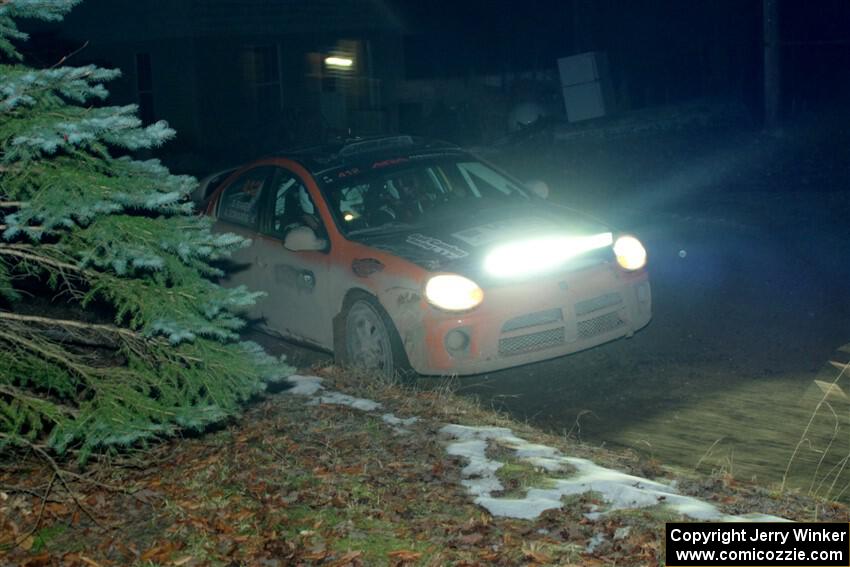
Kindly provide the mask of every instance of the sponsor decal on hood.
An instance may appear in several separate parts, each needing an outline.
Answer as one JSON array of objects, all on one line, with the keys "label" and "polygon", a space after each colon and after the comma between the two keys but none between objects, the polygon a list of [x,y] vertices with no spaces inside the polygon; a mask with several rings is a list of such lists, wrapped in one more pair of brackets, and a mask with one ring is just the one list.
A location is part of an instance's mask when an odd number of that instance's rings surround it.
[{"label": "sponsor decal on hood", "polygon": [[515,237],[526,235],[531,227],[537,230],[557,229],[557,224],[546,219],[538,217],[519,217],[519,218],[497,221],[462,230],[452,234],[453,237],[475,247],[483,246]]},{"label": "sponsor decal on hood", "polygon": [[431,237],[418,233],[414,233],[407,236],[406,242],[413,245],[435,253],[442,257],[446,258],[450,260],[456,260],[466,257],[470,254],[462,249],[442,241],[437,238]]}]

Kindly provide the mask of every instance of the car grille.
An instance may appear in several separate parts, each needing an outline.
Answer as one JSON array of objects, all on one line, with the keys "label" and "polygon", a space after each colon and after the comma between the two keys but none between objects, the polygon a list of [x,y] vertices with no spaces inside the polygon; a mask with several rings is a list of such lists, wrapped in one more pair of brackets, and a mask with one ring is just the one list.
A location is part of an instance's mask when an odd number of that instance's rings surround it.
[{"label": "car grille", "polygon": [[557,308],[528,314],[508,320],[503,326],[501,330],[504,333],[524,328],[555,323],[563,320],[563,314],[561,308]]},{"label": "car grille", "polygon": [[614,330],[626,324],[621,317],[619,312],[611,312],[597,317],[582,321],[577,322],[578,337],[586,339],[597,336]]},{"label": "car grille", "polygon": [[[503,337],[499,339],[498,349],[501,356],[509,356],[527,353],[560,346],[566,344],[568,337],[567,327],[569,327],[569,342],[579,339],[589,339],[615,330],[627,324],[621,315],[623,300],[621,293],[611,292],[578,302],[574,307],[576,323],[575,329],[570,325],[564,326],[564,314],[562,308],[554,308],[525,314],[511,319],[504,323],[501,329]],[[503,336],[508,333],[525,330],[525,334],[517,336]],[[535,328],[539,329],[535,332],[530,332]]]},{"label": "car grille", "polygon": [[506,356],[530,352],[560,345],[565,343],[565,331],[564,326],[552,329],[515,337],[503,338],[499,340],[499,353]]},{"label": "car grille", "polygon": [[575,313],[578,318],[598,310],[617,305],[622,303],[622,296],[618,293],[609,293],[579,302],[575,306]]}]

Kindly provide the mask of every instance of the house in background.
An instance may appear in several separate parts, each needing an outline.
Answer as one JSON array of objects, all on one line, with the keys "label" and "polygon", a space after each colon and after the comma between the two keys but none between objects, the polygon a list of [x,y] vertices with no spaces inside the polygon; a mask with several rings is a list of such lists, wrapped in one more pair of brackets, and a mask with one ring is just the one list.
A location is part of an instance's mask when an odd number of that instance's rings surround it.
[{"label": "house in background", "polygon": [[112,104],[136,103],[146,124],[163,118],[178,131],[178,139],[165,149],[167,160],[178,169],[200,172],[211,164],[233,163],[290,145],[316,142],[328,135],[393,133],[397,127],[398,106],[393,94],[403,76],[402,25],[383,0],[87,0],[74,9],[54,33],[63,46],[88,44],[68,64],[94,63],[123,70],[122,78],[109,84]]}]

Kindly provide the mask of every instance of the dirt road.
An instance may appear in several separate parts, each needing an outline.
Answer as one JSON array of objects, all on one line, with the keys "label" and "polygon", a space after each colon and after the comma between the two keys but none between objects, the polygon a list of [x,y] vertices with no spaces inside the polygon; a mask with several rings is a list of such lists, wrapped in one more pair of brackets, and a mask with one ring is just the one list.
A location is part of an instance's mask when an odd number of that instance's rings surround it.
[{"label": "dirt road", "polygon": [[[632,227],[646,242],[650,254],[655,318],[650,326],[633,337],[572,356],[470,379],[461,389],[517,416],[554,431],[569,432],[591,443],[627,446],[659,461],[680,466],[722,470],[741,477],[778,480],[817,400],[811,384],[834,349],[850,339],[850,293],[846,267],[840,265],[848,246],[822,222],[788,232],[763,217],[742,223],[739,206],[726,216],[718,205],[711,214],[704,207],[678,213],[636,214]],[[775,204],[777,221],[781,212],[795,210],[811,197],[788,196]],[[759,195],[737,196],[737,204],[748,200],[765,203]]]}]

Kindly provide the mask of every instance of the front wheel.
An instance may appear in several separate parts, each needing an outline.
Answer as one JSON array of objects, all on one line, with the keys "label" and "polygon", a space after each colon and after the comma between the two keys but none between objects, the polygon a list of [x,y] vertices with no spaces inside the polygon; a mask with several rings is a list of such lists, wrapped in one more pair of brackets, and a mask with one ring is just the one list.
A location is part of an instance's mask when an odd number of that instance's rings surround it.
[{"label": "front wheel", "polygon": [[406,358],[401,341],[395,328],[381,307],[370,300],[365,298],[355,300],[347,310],[345,318],[345,334],[344,338],[345,360],[349,365],[375,372],[387,377],[392,377],[398,372],[405,372],[407,368]]}]

